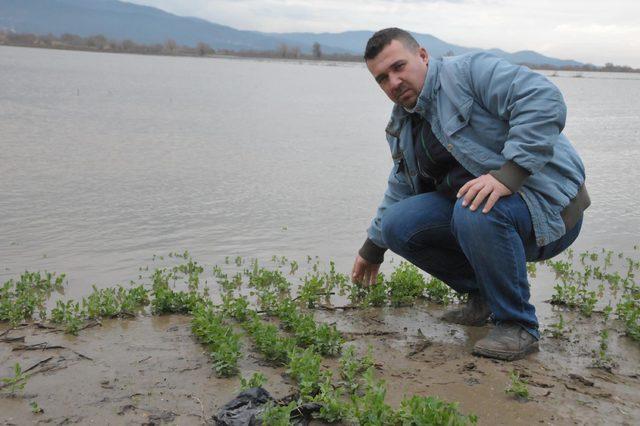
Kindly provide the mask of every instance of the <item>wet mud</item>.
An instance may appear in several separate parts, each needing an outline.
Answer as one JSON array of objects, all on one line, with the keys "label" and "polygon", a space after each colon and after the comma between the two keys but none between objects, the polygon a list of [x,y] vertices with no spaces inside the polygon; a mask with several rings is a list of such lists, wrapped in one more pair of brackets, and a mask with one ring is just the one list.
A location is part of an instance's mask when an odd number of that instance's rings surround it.
[{"label": "wet mud", "polygon": [[[461,412],[477,414],[479,425],[584,424],[635,424],[640,417],[640,345],[617,332],[609,338],[612,368],[593,368],[598,332],[597,321],[564,313],[573,330],[564,338],[542,337],[539,352],[519,361],[505,362],[471,356],[472,345],[487,333],[491,326],[467,327],[444,323],[438,318],[447,309],[424,302],[407,308],[372,308],[353,310],[318,310],[314,312],[319,321],[335,323],[349,343],[364,351],[371,344],[376,362],[377,377],[386,381],[388,403],[396,408],[405,395],[436,395],[446,400],[459,402]],[[85,329],[76,338],[53,329],[30,325],[0,328],[0,377],[8,377],[17,361],[30,376],[24,389],[12,396],[0,389],[0,424],[113,424],[164,424],[193,425],[212,424],[211,418],[224,403],[233,398],[240,388],[240,378],[216,378],[207,355],[191,334],[189,317],[180,315],[158,316],[144,315],[136,318],[109,320]],[[275,398],[283,398],[296,392],[296,386],[283,369],[272,367],[253,351],[249,340],[244,340],[245,351],[239,366],[244,378],[260,370],[268,379],[266,387]],[[513,369],[529,382],[529,400],[519,400],[505,393]],[[325,358],[323,365],[329,368],[337,367],[337,359]],[[32,413],[32,401],[44,412]]]}]

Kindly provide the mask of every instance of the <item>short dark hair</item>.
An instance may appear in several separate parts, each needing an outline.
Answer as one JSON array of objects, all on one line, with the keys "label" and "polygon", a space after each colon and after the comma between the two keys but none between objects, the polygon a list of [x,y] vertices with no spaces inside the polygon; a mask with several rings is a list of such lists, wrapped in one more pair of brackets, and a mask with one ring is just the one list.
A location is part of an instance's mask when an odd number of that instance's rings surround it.
[{"label": "short dark hair", "polygon": [[388,45],[394,40],[400,41],[407,49],[414,50],[418,49],[419,45],[415,38],[408,32],[399,28],[391,27],[393,28],[386,28],[378,31],[371,36],[367,43],[364,54],[365,61],[373,59]]}]

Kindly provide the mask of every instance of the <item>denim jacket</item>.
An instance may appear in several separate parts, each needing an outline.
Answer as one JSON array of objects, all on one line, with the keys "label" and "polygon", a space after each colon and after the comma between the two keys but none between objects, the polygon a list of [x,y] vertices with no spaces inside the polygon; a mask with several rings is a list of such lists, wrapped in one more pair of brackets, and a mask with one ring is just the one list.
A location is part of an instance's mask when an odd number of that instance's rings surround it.
[{"label": "denim jacket", "polygon": [[[435,136],[466,170],[477,176],[491,173],[514,192],[518,192],[527,204],[531,215],[537,246],[543,246],[558,239],[576,223],[590,203],[584,184],[585,174],[583,163],[569,141],[562,133],[566,117],[566,105],[558,88],[542,75],[486,53],[473,53],[442,59],[430,59],[424,85],[414,110],[430,122]],[[368,238],[381,248],[387,247],[382,240],[380,227],[386,208],[397,201],[424,192],[420,185],[412,138],[410,113],[400,106],[395,104],[386,131],[393,161],[393,165],[383,199],[368,230]]]}]

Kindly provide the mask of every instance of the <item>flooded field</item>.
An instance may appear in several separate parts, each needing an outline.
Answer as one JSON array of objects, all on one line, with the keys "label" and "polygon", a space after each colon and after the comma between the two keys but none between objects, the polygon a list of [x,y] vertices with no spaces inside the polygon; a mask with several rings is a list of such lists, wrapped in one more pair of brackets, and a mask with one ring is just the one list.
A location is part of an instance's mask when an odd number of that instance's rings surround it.
[{"label": "flooded field", "polygon": [[[441,398],[436,413],[480,424],[635,424],[640,417],[637,265],[640,222],[640,201],[634,195],[638,179],[640,79],[622,74],[557,73],[549,76],[562,90],[570,110],[565,131],[584,159],[592,202],[572,255],[530,269],[531,290],[543,333],[539,352],[512,364],[471,356],[471,348],[492,326],[466,327],[443,323],[439,316],[458,305],[458,298],[428,277],[418,278],[409,270],[409,294],[399,283],[400,259],[387,255],[383,290],[360,294],[343,275],[347,273],[384,188],[391,161],[383,134],[390,106],[363,66],[248,60],[150,57],[0,47],[0,121],[2,178],[0,182],[0,284],[0,319],[0,424],[209,424],[220,408],[240,391],[242,379],[260,371],[266,378],[265,388],[284,406],[297,395],[324,400],[349,422],[368,412],[388,416],[416,414],[406,405],[411,396]],[[350,349],[364,365],[346,374],[342,365]],[[319,372],[313,381],[299,371]],[[188,249],[190,256],[166,256]]]}]

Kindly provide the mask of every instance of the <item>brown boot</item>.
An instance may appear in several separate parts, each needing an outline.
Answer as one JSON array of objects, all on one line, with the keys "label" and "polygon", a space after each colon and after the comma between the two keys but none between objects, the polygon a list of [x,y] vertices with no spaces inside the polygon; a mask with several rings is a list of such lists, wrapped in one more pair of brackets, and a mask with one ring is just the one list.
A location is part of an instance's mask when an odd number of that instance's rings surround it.
[{"label": "brown boot", "polygon": [[477,342],[473,349],[473,354],[496,359],[511,361],[522,358],[528,354],[538,350],[538,342],[536,338],[519,325],[515,323],[502,323],[496,325],[487,336]]},{"label": "brown boot", "polygon": [[444,321],[463,325],[476,326],[483,326],[491,313],[489,306],[479,293],[471,293],[465,306],[461,308],[447,312],[440,318]]}]

